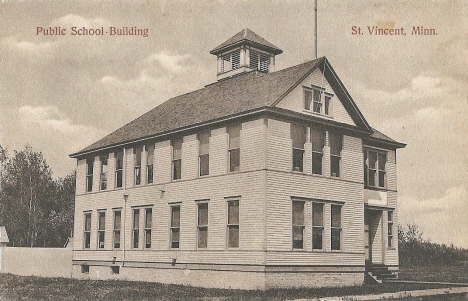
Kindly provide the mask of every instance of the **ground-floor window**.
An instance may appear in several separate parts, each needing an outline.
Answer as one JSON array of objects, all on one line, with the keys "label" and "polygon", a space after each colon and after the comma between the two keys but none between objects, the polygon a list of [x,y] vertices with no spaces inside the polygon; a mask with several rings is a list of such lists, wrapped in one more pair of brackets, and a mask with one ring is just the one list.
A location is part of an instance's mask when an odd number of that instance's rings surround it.
[{"label": "ground-floor window", "polygon": [[136,249],[139,248],[139,237],[140,211],[139,209],[133,209],[133,220],[132,239],[132,248]]},{"label": "ground-floor window", "polygon": [[292,249],[304,249],[304,235],[305,225],[304,210],[305,202],[301,201],[293,201],[292,204]]},{"label": "ground-floor window", "polygon": [[388,246],[389,248],[393,247],[393,211],[388,211]]},{"label": "ground-floor window", "polygon": [[99,211],[98,214],[98,248],[101,249],[105,248],[105,211]]},{"label": "ground-floor window", "polygon": [[121,212],[119,209],[118,211],[114,211],[113,234],[113,245],[115,249],[116,249],[120,248],[121,240]]},{"label": "ground-floor window", "polygon": [[84,247],[85,249],[89,249],[90,248],[91,236],[91,212],[87,212],[89,213],[85,213],[84,222]]},{"label": "ground-floor window", "polygon": [[197,234],[197,244],[198,248],[207,248],[208,232],[208,205],[207,201],[202,203],[198,203],[197,210],[198,208],[197,229],[198,233]]},{"label": "ground-floor window", "polygon": [[342,230],[341,226],[342,222],[341,221],[342,217],[341,216],[341,212],[342,206],[340,205],[336,205],[332,204],[331,207],[331,249],[334,250],[341,250],[341,238]]},{"label": "ground-floor window", "polygon": [[179,248],[180,242],[180,205],[175,205],[171,206],[171,217],[170,238],[170,247],[174,249],[175,249]]},{"label": "ground-floor window", "polygon": [[323,212],[324,204],[322,203],[313,203],[312,206],[312,249],[315,250],[322,250],[323,248],[323,235],[324,227],[323,216]]},{"label": "ground-floor window", "polygon": [[228,240],[228,247],[231,248],[238,248],[239,246],[239,200],[230,200],[227,202],[228,210],[228,220],[227,224]]}]

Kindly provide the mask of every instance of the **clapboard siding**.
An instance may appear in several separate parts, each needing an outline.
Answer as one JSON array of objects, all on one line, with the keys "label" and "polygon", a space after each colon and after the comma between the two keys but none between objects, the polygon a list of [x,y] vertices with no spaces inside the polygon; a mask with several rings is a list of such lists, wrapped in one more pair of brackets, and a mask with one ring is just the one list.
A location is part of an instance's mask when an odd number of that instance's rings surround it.
[{"label": "clapboard siding", "polygon": [[[264,216],[264,205],[263,171],[247,173],[238,173],[215,177],[205,177],[193,180],[172,182],[161,185],[150,185],[127,189],[128,198],[126,203],[125,226],[126,249],[129,257],[134,252],[131,245],[132,231],[132,210],[140,207],[140,245],[139,250],[150,252],[150,250],[143,250],[144,208],[152,205],[153,211],[152,250],[164,250],[169,251],[170,209],[171,204],[180,204],[181,208],[180,245],[180,250],[175,252],[196,250],[197,228],[196,201],[209,201],[208,251],[223,251],[222,256],[214,260],[229,262],[235,260],[235,256],[226,255],[226,238],[227,226],[226,222],[227,208],[226,198],[233,197],[238,197],[240,201],[240,249],[232,251],[261,251],[263,247],[263,219],[258,217]],[[92,210],[92,241],[91,250],[97,250],[97,254],[103,251],[97,249],[97,213],[99,209],[106,209],[106,250],[112,249],[112,208],[122,207],[124,200],[122,190],[116,190],[100,193],[95,193],[77,196],[75,219],[75,249],[83,250],[83,227],[84,211]],[[248,262],[250,258],[244,258],[244,262]]]},{"label": "clapboard siding", "polygon": [[86,160],[84,159],[79,159],[78,161],[77,159],[76,176],[76,195],[84,194],[86,190],[86,167],[87,169]]},{"label": "clapboard siding", "polygon": [[[292,240],[291,236],[292,228],[291,199],[295,197],[303,198],[309,200],[320,200],[325,202],[325,241],[326,251],[330,251],[330,239],[329,235],[330,227],[330,202],[334,201],[343,202],[343,252],[355,252],[362,253],[363,239],[362,235],[363,231],[363,201],[362,184],[347,182],[329,178],[272,171],[268,171],[267,176],[267,251],[290,251],[292,246]],[[310,231],[312,231],[309,220],[308,222],[305,237],[311,237]],[[310,251],[311,247],[307,247],[306,251]],[[306,246],[310,246],[309,241]]]},{"label": "clapboard siding", "polygon": [[[324,77],[319,69],[315,70],[295,88],[283,99],[276,106],[282,108],[302,113],[309,114],[313,114],[304,110],[304,97],[303,86],[311,87],[312,85],[321,87],[325,88],[325,92],[336,94],[335,93],[332,88]],[[355,125],[354,121],[352,119],[349,114],[346,110],[341,102],[336,95],[334,95],[332,99],[332,104],[331,108],[332,112],[331,117],[333,119],[339,122],[348,124]],[[313,116],[319,116],[321,115],[315,114]],[[331,118],[324,116],[323,118]]]},{"label": "clapboard siding", "polygon": [[[228,162],[228,139],[226,131],[226,128],[218,128],[211,131],[210,144],[209,148],[210,150],[210,175],[214,176],[219,175],[226,174],[227,170]],[[241,159],[242,157],[242,149],[241,151]]]},{"label": "clapboard siding", "polygon": [[155,146],[155,177],[156,183],[165,183],[171,181],[172,171],[171,173],[172,165],[172,150],[169,139],[164,141],[157,142]]},{"label": "clapboard siding", "polygon": [[362,143],[362,139],[345,135],[343,138],[343,149],[342,153],[343,171],[343,175],[345,180],[347,180],[359,182],[363,182],[363,160]]},{"label": "clapboard siding", "polygon": [[194,135],[184,136],[183,140],[182,161],[182,174],[181,172],[182,179],[192,179],[198,177],[198,145],[197,134],[192,134]]},{"label": "clapboard siding", "polygon": [[99,156],[95,156],[94,158],[93,169],[93,184],[92,191],[94,192],[98,192],[100,189],[100,158]]},{"label": "clapboard siding", "polygon": [[115,188],[115,166],[116,164],[113,151],[110,153],[109,154],[108,160],[107,179],[107,190],[110,190]]},{"label": "clapboard siding", "polygon": [[280,121],[273,119],[268,119],[268,147],[267,145],[268,152],[268,168],[276,170],[291,171],[292,169],[292,141],[290,135],[290,124],[285,122]]},{"label": "clapboard siding", "polygon": [[264,168],[265,162],[264,131],[264,119],[258,119],[253,121],[245,122],[242,124],[241,137],[241,146],[240,169],[244,171],[256,170]]},{"label": "clapboard siding", "polygon": [[124,170],[123,170],[125,177],[125,183],[126,187],[133,187],[135,183],[134,178],[134,159],[133,148],[126,148],[125,151],[125,157]]},{"label": "clapboard siding", "polygon": [[289,252],[267,252],[267,264],[272,265],[297,265],[301,266],[312,265],[328,265],[326,266],[335,265],[339,266],[354,265],[364,265],[364,254],[360,252],[355,253],[339,252],[311,252],[291,251]]},{"label": "clapboard siding", "polygon": [[397,190],[397,185],[396,164],[396,152],[393,150],[389,150],[387,154],[387,181],[388,189],[393,190]]},{"label": "clapboard siding", "polygon": [[381,211],[376,214],[374,214],[370,220],[371,237],[372,259],[372,263],[383,263],[383,235],[384,233],[382,217],[384,215]]}]

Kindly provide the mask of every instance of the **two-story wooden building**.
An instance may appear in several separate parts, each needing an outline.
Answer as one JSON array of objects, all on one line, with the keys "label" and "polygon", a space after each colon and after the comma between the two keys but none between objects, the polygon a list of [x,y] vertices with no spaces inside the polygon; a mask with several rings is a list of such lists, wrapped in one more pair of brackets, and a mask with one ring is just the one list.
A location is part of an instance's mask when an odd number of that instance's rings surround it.
[{"label": "two-story wooden building", "polygon": [[275,56],[283,51],[246,28],[210,52],[217,57],[218,81],[196,91],[172,98],[88,147],[70,156],[77,159],[77,179],[74,232],[73,276],[77,278],[138,280],[199,286],[253,289],[302,286],[337,286],[363,283],[367,265],[378,264],[392,270],[398,270],[396,151],[404,145],[371,128],[325,57],[275,72]]}]

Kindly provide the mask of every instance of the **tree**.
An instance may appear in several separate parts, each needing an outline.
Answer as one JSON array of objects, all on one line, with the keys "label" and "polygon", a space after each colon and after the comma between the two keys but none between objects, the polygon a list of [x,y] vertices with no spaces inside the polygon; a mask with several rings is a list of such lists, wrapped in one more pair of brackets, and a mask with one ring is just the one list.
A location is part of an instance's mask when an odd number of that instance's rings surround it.
[{"label": "tree", "polygon": [[4,150],[0,146],[0,155],[2,159],[1,169],[1,201],[2,205],[0,213],[2,224],[6,226],[10,240],[15,246],[63,246],[71,231],[73,223],[73,214],[75,183],[75,172],[62,179],[52,180],[52,172],[41,152],[35,152],[30,146],[26,146],[24,150],[14,152],[14,156],[9,158]]}]

